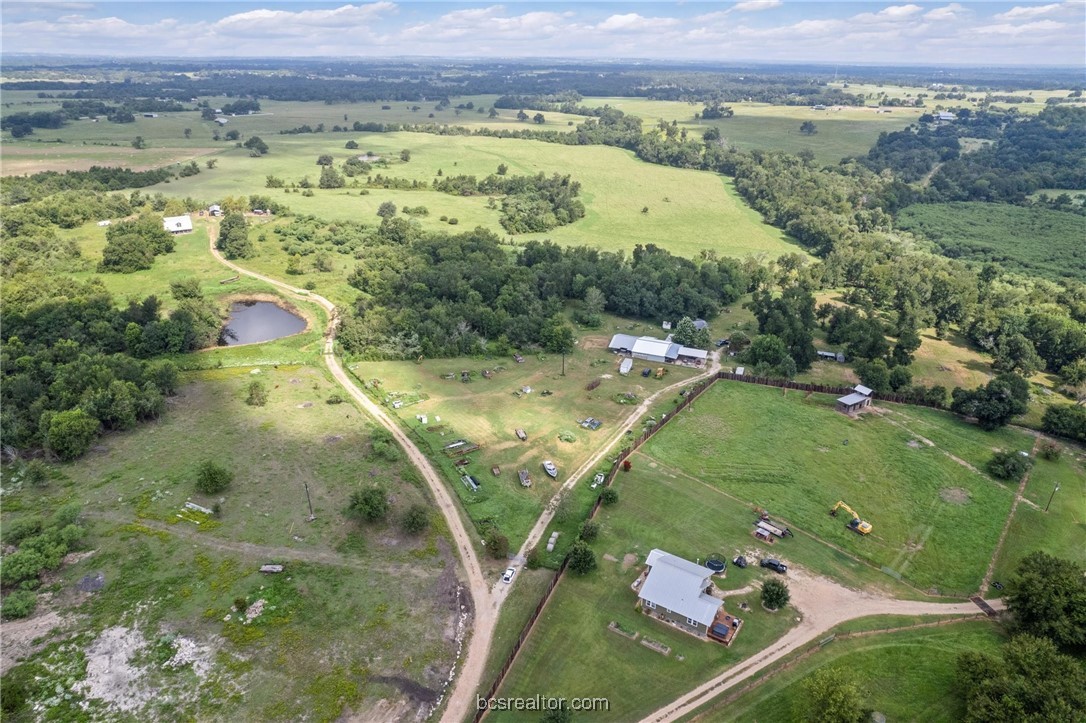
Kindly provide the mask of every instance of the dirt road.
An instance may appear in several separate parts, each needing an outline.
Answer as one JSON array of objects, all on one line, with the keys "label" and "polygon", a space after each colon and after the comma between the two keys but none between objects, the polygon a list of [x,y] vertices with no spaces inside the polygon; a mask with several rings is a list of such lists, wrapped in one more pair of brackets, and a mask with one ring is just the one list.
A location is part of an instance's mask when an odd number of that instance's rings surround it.
[{"label": "dirt road", "polygon": [[334,352],[335,333],[339,319],[334,304],[323,297],[244,268],[224,258],[214,246],[217,228],[212,225],[210,252],[221,263],[238,273],[258,279],[290,293],[300,299],[316,302],[329,313],[330,322],[326,330],[323,360],[335,379],[366,412],[391,432],[426,482],[449,528],[459,552],[473,600],[474,614],[471,638],[445,709],[443,720],[460,722],[474,711],[474,694],[479,687],[497,618],[499,603],[490,593],[475,550],[475,540],[463,523],[457,506],[440,476],[426,457],[406,435],[397,423],[363,393],[346,372]]},{"label": "dirt road", "polygon": [[[677,720],[760,671],[780,661],[791,653],[845,621],[873,615],[972,615],[981,612],[975,603],[947,604],[894,599],[851,590],[822,577],[812,576],[790,567],[788,580],[793,606],[802,614],[802,620],[791,630],[755,657],[748,658],[644,718],[642,723],[655,723]],[[994,609],[1003,610],[1003,601],[989,601]]]},{"label": "dirt road", "polygon": [[[682,388],[714,377],[720,368],[719,351],[710,355],[710,363],[704,372],[692,378],[679,381],[658,390],[643,401],[618,425],[616,431],[599,450],[575,470],[556,493],[555,497],[566,492],[593,470],[613,449],[625,439],[625,430],[647,413],[653,404],[663,397],[673,393]],[[518,554],[518,560],[523,560],[527,554],[539,541],[553,518],[556,510],[554,505],[548,505],[528,535]]]}]

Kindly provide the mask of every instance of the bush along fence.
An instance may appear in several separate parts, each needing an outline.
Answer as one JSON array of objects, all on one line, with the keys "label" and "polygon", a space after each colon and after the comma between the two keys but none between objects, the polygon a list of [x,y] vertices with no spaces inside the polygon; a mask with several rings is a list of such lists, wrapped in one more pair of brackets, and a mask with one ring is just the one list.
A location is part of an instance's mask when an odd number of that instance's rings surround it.
[{"label": "bush along fence", "polygon": [[[663,417],[659,424],[653,426],[620,450],[611,468],[605,478],[603,489],[610,487],[626,459],[707,390],[720,380],[736,381],[808,392],[843,396],[853,392],[853,388],[804,383],[787,380],[736,374],[720,370],[714,378],[695,384],[688,390],[672,412]],[[514,663],[519,652],[566,570],[568,557],[558,569],[520,634],[494,681],[485,694],[484,699],[490,699],[496,695],[508,672]],[[942,408],[939,404],[926,400],[892,394],[873,394],[873,398],[886,402]],[[602,491],[585,519],[591,520],[596,516],[602,504]],[[473,720],[477,723],[487,714],[485,709],[476,712]]]}]

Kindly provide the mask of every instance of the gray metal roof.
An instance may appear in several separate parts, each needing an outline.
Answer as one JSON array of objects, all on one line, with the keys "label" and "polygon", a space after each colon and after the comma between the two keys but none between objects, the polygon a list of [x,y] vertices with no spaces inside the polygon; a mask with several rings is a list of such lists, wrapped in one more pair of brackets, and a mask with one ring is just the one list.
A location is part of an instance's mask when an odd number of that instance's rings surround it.
[{"label": "gray metal roof", "polygon": [[639,337],[622,333],[613,335],[608,348],[612,350],[623,349],[632,349]]},{"label": "gray metal roof", "polygon": [[678,352],[678,356],[687,357],[691,357],[701,359],[706,359],[708,353],[707,351],[689,347],[681,346]]},{"label": "gray metal roof", "polygon": [[665,356],[667,359],[672,360],[676,359],[680,353],[681,345],[675,343],[671,343],[668,347]]},{"label": "gray metal roof", "polygon": [[704,625],[709,626],[724,601],[702,593],[712,573],[709,569],[658,549],[653,549],[645,560],[651,569],[639,593],[639,597]]},{"label": "gray metal roof", "polygon": [[708,328],[708,322],[703,319],[695,319],[694,324],[695,328],[699,330],[706,329]]},{"label": "gray metal roof", "polygon": [[854,392],[854,393],[838,398],[837,402],[846,405],[851,405],[859,403],[869,399],[869,396],[863,394]]},{"label": "gray metal roof", "polygon": [[853,386],[854,391],[865,396],[869,396],[873,393],[872,389],[862,385],[858,385]]},{"label": "gray metal roof", "polygon": [[652,337],[644,336],[637,339],[634,345],[631,349],[632,353],[650,356],[667,357],[670,345],[665,341]]}]

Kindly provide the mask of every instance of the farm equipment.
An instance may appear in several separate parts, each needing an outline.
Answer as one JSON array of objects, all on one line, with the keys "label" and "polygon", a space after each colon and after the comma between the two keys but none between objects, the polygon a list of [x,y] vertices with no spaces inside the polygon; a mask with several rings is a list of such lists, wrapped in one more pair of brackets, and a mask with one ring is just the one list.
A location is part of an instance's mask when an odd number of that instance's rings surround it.
[{"label": "farm equipment", "polygon": [[847,525],[848,528],[862,535],[867,535],[873,530],[872,526],[869,522],[862,520],[854,510],[842,501],[838,501],[834,507],[830,511],[830,515],[836,517],[838,509],[843,509],[850,514],[852,519]]},{"label": "farm equipment", "polygon": [[656,369],[655,378],[659,379],[664,377],[667,372],[666,368],[662,367]]}]

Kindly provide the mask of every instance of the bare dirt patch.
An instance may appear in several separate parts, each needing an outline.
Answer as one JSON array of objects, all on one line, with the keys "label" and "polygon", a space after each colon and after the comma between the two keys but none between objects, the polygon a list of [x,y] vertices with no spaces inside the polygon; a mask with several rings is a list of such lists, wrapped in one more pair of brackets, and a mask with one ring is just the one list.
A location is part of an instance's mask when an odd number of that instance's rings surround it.
[{"label": "bare dirt patch", "polygon": [[[42,645],[35,645],[34,641],[46,635],[65,621],[55,610],[50,610],[27,619],[7,621],[3,625],[3,644],[0,648],[0,675],[15,666],[18,662],[39,649]],[[39,609],[44,606],[39,598]]]},{"label": "bare dirt patch", "polygon": [[946,502],[959,505],[968,503],[970,498],[969,491],[963,488],[956,487],[952,488],[944,488],[940,490],[940,497]]},{"label": "bare dirt patch", "polygon": [[628,569],[637,563],[638,557],[636,554],[628,553],[623,556],[622,563],[622,567],[623,571]]},{"label": "bare dirt patch", "polygon": [[147,646],[147,641],[139,631],[119,626],[105,629],[86,651],[87,665],[83,691],[88,698],[99,699],[125,712],[134,712],[143,708],[156,693],[141,682],[142,671],[131,664],[132,658]]},{"label": "bare dirt patch", "polygon": [[921,447],[921,443],[918,440],[912,439],[907,442],[907,446],[911,448],[918,449]]},{"label": "bare dirt patch", "polygon": [[610,562],[618,562],[618,559],[608,553],[603,554],[603,559]]}]

